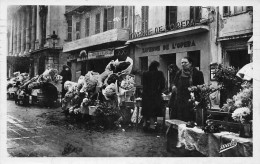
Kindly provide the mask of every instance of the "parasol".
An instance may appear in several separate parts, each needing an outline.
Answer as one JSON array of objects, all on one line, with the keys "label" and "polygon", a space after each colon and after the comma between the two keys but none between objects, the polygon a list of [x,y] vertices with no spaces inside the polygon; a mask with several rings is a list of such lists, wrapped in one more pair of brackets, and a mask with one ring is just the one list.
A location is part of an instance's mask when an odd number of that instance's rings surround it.
[{"label": "parasol", "polygon": [[247,64],[240,69],[237,73],[236,75],[242,79],[244,80],[248,80],[248,81],[252,80],[253,76],[253,64],[252,62],[248,64]]}]

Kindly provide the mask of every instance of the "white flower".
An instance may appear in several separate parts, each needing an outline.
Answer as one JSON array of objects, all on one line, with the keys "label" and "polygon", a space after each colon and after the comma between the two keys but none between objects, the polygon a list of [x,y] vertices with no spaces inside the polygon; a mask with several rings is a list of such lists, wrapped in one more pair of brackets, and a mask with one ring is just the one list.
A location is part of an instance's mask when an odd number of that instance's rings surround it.
[{"label": "white flower", "polygon": [[251,112],[249,108],[247,107],[240,107],[242,108],[237,108],[232,114],[232,118],[236,121],[243,123],[244,123],[245,119],[244,117],[250,115]]}]

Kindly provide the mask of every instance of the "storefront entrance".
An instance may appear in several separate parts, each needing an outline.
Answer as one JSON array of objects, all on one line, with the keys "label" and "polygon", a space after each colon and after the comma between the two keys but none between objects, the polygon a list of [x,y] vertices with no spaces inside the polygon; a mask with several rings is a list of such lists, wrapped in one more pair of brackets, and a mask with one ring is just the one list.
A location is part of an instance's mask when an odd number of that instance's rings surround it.
[{"label": "storefront entrance", "polygon": [[171,74],[168,69],[169,65],[174,64],[176,64],[176,54],[174,53],[172,54],[168,54],[160,55],[160,67],[161,69],[164,73],[165,77],[167,81],[167,87],[169,88],[171,85],[175,76],[175,74]]}]

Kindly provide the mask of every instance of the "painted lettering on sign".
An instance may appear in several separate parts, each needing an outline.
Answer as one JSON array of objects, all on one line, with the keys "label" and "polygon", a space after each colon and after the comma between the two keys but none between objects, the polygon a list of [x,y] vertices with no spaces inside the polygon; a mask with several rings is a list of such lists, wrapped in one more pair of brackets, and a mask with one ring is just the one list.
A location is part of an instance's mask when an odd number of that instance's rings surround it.
[{"label": "painted lettering on sign", "polygon": [[152,47],[142,48],[142,52],[145,53],[149,52],[160,51],[160,46],[154,46],[156,47]]},{"label": "painted lettering on sign", "polygon": [[88,59],[103,58],[110,57],[114,56],[114,50],[112,50],[106,49],[108,50],[97,51],[89,52],[88,55]]},{"label": "painted lettering on sign", "polygon": [[165,32],[172,31],[179,29],[185,28],[189,27],[194,26],[196,25],[194,20],[192,19],[190,20],[185,20],[178,22],[176,22],[166,26],[155,27],[154,29],[145,30],[137,32],[131,33],[130,32],[129,38],[130,40],[133,39],[149,36]]},{"label": "painted lettering on sign", "polygon": [[181,48],[185,47],[189,47],[196,46],[194,40],[192,41],[188,41],[176,43],[172,43],[172,49]]}]

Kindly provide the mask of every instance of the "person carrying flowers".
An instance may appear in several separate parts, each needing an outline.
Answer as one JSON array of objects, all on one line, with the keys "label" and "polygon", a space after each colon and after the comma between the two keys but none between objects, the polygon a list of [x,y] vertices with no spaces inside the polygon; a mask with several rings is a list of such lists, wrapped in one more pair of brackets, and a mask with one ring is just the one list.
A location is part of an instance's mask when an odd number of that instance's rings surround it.
[{"label": "person carrying flowers", "polygon": [[204,77],[202,72],[193,67],[193,62],[191,58],[189,57],[186,57],[182,58],[181,63],[182,69],[178,71],[175,77],[173,82],[177,89],[177,92],[174,104],[174,110],[176,111],[173,111],[174,115],[173,118],[178,119],[184,121],[195,121],[195,113],[194,113],[192,104],[189,103],[189,99],[191,98],[190,93],[188,89],[191,86],[195,86],[204,84]]}]

